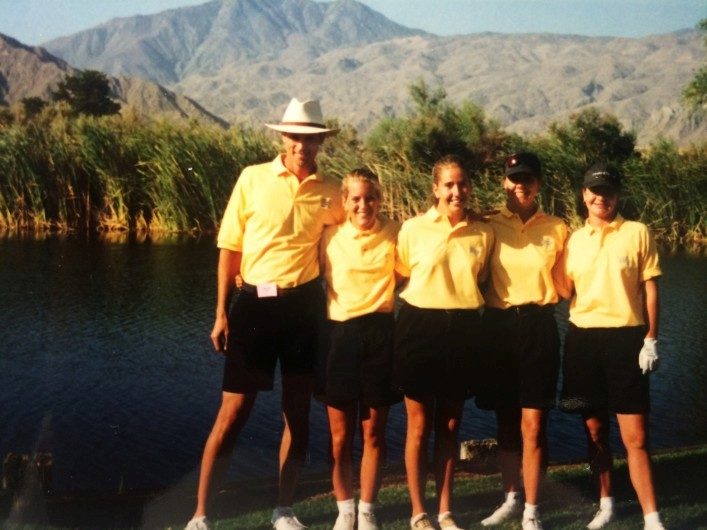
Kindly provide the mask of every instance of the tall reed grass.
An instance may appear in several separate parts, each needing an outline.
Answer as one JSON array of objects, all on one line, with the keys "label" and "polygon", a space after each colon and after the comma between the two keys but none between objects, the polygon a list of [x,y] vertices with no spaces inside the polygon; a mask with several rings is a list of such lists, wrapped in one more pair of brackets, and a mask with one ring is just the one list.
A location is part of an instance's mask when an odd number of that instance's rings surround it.
[{"label": "tall reed grass", "polygon": [[626,206],[632,216],[649,225],[660,241],[672,244],[699,247],[704,244],[705,226],[705,208],[707,208],[707,142],[682,152],[671,142],[663,140],[653,145],[640,158],[631,161],[626,169],[628,174],[626,185],[625,200]]},{"label": "tall reed grass", "polygon": [[277,149],[269,136],[245,128],[233,127],[227,131],[194,123],[148,122],[117,117],[82,117],[75,120],[57,117],[49,121],[0,128],[0,230],[21,231],[31,230],[168,231],[213,230],[218,224],[230,192],[241,169],[247,165],[275,156]]},{"label": "tall reed grass", "polygon": [[[236,126],[227,130],[187,122],[146,121],[131,117],[81,117],[77,119],[53,117],[0,128],[0,231],[16,233],[42,230],[99,232],[160,233],[212,232],[216,229],[237,176],[244,166],[273,158],[278,151],[277,138],[261,130]],[[626,161],[624,168],[628,176],[624,206],[629,215],[648,224],[662,242],[701,248],[704,240],[707,166],[707,143],[682,151],[670,142],[661,141]],[[582,223],[576,207],[577,190],[585,162],[578,149],[567,148],[547,136],[527,139],[501,133],[493,124],[476,123],[473,138],[465,139],[474,191],[472,206],[477,212],[495,208],[503,199],[500,183],[503,159],[508,152],[527,147],[539,153],[546,169],[540,200],[544,210],[565,218],[572,227]],[[344,125],[340,134],[324,144],[319,160],[323,170],[339,178],[355,167],[367,166],[378,174],[385,192],[384,212],[402,221],[429,208],[432,183],[430,169],[435,153],[415,148],[424,155],[410,154],[390,143],[381,149],[361,141],[351,127]],[[484,120],[483,116],[465,109],[460,119]],[[405,134],[404,124],[395,124],[397,136]],[[422,163],[416,156],[428,156]]]}]

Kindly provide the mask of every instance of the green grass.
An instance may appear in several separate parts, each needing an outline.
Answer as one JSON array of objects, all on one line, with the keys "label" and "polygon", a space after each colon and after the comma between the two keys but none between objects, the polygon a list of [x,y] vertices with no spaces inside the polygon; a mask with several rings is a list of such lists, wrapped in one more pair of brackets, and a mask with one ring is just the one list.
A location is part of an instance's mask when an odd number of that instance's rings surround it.
[{"label": "green grass", "polygon": [[[194,476],[160,494],[97,496],[79,495],[33,499],[37,506],[31,510],[31,500],[25,508],[27,514],[22,524],[13,524],[0,518],[0,527],[10,530],[83,529],[176,529],[183,528],[193,509]],[[707,468],[707,446],[668,452],[653,456],[654,470],[662,518],[667,528],[689,530],[707,528],[707,489],[704,484],[704,472]],[[583,529],[597,509],[595,495],[586,465],[551,466],[543,488],[541,512],[545,529]],[[216,497],[210,517],[215,530],[265,530],[270,528],[269,521],[276,489],[272,480],[256,480],[237,483],[223,489]],[[479,521],[490,513],[501,500],[500,476],[487,470],[473,470],[467,465],[461,463],[455,488],[455,514],[464,528],[482,528]],[[313,530],[330,529],[335,518],[336,509],[328,476],[307,476],[301,482],[298,492],[300,500],[295,505],[296,514]],[[378,517],[386,530],[409,529],[409,503],[402,473],[387,469],[379,500]],[[617,519],[606,530],[642,528],[642,516],[628,479],[625,461],[617,459],[614,476]],[[520,521],[515,521],[496,527],[501,530],[520,529]],[[431,482],[428,489],[428,499],[433,497]]]},{"label": "green grass", "polygon": [[[707,492],[703,484],[703,470],[707,469],[707,447],[702,447],[691,454],[671,453],[654,457],[656,480],[658,485],[662,516],[667,528],[707,528]],[[596,511],[595,498],[586,465],[557,466],[550,469],[544,487],[541,514],[545,528],[583,529]],[[499,474],[483,475],[461,472],[455,487],[455,513],[459,521],[466,528],[482,528],[478,521],[489,515],[501,500],[501,486]],[[397,482],[383,487],[379,499],[379,517],[385,528],[391,530],[409,528],[409,502],[405,485]],[[618,461],[615,475],[618,519],[609,529],[633,529],[642,527],[641,511],[628,480],[625,461]],[[320,493],[309,497],[295,507],[296,513],[314,530],[330,529],[333,523],[336,509],[332,495]],[[218,521],[217,529],[268,529],[269,506],[254,512],[230,515],[226,507],[223,519]],[[520,521],[515,521],[496,527],[502,529],[520,529]],[[428,485],[428,499],[434,499],[431,481]]]}]

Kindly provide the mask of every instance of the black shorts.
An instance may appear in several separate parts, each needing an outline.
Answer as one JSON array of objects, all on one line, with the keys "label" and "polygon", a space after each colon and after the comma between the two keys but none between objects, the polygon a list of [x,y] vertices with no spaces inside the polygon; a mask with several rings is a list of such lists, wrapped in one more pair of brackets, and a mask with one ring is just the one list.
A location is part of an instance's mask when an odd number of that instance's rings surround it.
[{"label": "black shorts", "polygon": [[490,410],[512,407],[543,409],[547,410],[555,406],[560,363],[560,341],[554,314],[554,305],[539,305],[530,304],[506,309],[486,308],[482,317],[483,349],[481,353],[479,385],[475,403],[481,408]]},{"label": "black shorts", "polygon": [[394,321],[392,313],[372,313],[343,321],[328,321],[329,339],[325,344],[318,377],[317,388],[322,390],[317,392],[317,398],[329,405],[336,406],[358,401],[361,405],[373,408],[390,405],[400,400],[401,396],[393,391],[391,384],[393,357],[393,345]]},{"label": "black shorts", "polygon": [[404,302],[397,317],[395,337],[394,384],[404,395],[417,399],[431,397],[463,400],[472,396],[475,391],[476,360],[480,337],[480,315],[478,310],[452,310],[419,308]]},{"label": "black shorts", "polygon": [[286,290],[281,296],[260,298],[251,290],[241,290],[231,309],[229,316],[230,331],[222,387],[224,391],[236,393],[248,393],[272,389],[275,367],[279,359],[282,374],[314,375],[318,341],[325,315],[325,297],[321,282],[317,279],[292,289]]},{"label": "black shorts", "polygon": [[642,326],[611,328],[580,328],[570,323],[565,342],[563,364],[563,386],[559,405],[563,411],[583,413],[608,410],[621,414],[646,414],[650,411],[649,392],[649,377],[641,372],[638,362],[639,353],[642,347],[646,329]]}]

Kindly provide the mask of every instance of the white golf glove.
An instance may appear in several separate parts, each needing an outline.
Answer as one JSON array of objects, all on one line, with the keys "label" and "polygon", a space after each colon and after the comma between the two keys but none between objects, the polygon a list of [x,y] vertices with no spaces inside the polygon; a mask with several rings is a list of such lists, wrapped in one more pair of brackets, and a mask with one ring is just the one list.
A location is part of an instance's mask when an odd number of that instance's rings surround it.
[{"label": "white golf glove", "polygon": [[657,339],[656,338],[644,338],[644,344],[639,354],[638,362],[643,374],[646,374],[656,370],[659,365],[659,358],[657,350]]}]

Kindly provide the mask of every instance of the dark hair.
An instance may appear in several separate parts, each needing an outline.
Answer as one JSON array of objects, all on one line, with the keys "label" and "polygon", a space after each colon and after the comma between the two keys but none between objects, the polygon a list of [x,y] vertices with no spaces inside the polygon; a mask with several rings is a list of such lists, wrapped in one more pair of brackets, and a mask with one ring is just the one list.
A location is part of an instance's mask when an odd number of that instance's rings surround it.
[{"label": "dark hair", "polygon": [[451,155],[446,155],[437,160],[434,165],[432,171],[433,181],[436,185],[439,181],[440,175],[443,168],[451,166],[457,166],[461,170],[465,177],[469,180],[469,176],[462,159],[458,155],[450,154]]}]

